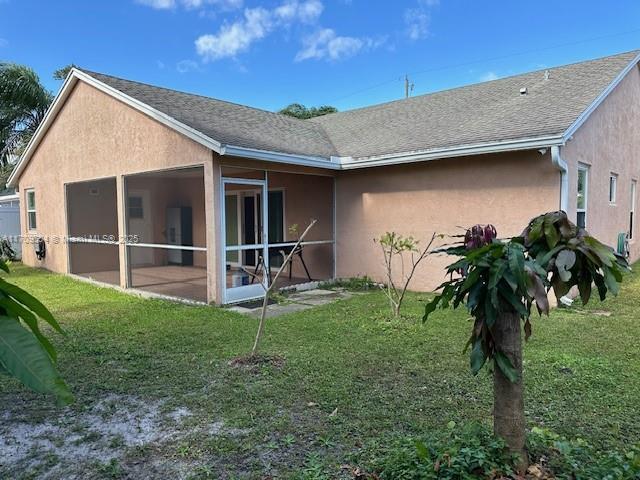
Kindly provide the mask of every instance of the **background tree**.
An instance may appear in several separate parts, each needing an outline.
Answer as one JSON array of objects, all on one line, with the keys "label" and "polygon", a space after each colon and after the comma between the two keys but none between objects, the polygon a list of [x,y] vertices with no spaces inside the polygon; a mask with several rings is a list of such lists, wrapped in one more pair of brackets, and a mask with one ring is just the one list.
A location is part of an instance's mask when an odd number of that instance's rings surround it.
[{"label": "background tree", "polygon": [[62,81],[66,80],[67,77],[69,73],[73,68],[77,68],[77,66],[73,63],[59,69],[55,70],[53,74],[53,78],[56,80]]},{"label": "background tree", "polygon": [[325,105],[317,107],[307,107],[301,104],[296,103],[292,103],[279,111],[279,113],[290,116],[302,119],[307,119],[332,113],[338,112],[337,108]]},{"label": "background tree", "polygon": [[38,76],[32,68],[12,63],[0,63],[0,166],[5,167],[13,165],[28,143],[46,114],[47,110],[53,99],[53,95],[41,84]]},{"label": "background tree", "polygon": [[488,360],[494,364],[494,433],[504,439],[511,450],[521,456],[523,469],[528,461],[525,446],[525,425],[522,365],[521,320],[524,324],[525,340],[531,335],[530,314],[534,303],[540,315],[549,312],[547,293],[552,288],[558,299],[567,294],[572,286],[577,286],[583,303],[587,303],[591,297],[592,284],[596,285],[601,301],[606,298],[607,292],[618,293],[623,271],[629,269],[627,260],[569,221],[565,212],[552,212],[534,218],[520,236],[504,241],[496,239],[496,230],[491,226],[477,225],[467,232],[462,243],[446,248],[441,251],[461,258],[448,266],[446,271],[452,278],[440,286],[441,292],[425,308],[424,321],[439,306],[456,308],[464,303],[475,320],[469,340],[471,370],[476,375]]}]

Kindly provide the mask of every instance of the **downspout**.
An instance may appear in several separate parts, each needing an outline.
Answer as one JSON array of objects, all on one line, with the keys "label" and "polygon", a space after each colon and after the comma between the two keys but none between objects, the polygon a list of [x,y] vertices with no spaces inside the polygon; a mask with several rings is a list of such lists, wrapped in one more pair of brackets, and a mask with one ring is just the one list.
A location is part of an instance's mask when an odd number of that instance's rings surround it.
[{"label": "downspout", "polygon": [[560,210],[565,211],[566,213],[568,206],[568,166],[566,162],[561,158],[560,153],[560,146],[551,146],[551,157],[553,165],[559,170],[561,174],[560,195]]}]

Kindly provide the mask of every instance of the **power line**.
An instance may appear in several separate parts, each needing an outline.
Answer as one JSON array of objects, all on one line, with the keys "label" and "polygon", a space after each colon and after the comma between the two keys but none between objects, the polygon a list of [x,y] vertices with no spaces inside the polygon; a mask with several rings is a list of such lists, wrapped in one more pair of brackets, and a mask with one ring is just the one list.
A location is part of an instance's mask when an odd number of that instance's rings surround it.
[{"label": "power line", "polygon": [[[415,71],[405,76],[405,90],[406,88],[406,81],[409,75],[413,76],[422,74],[459,68],[476,64],[501,60],[529,54],[577,45],[614,37],[622,36],[640,32],[640,28],[628,31],[615,33],[576,41],[523,51],[511,54],[476,60]],[[331,104],[337,101],[387,85],[398,81],[397,76],[393,79],[387,80],[336,98],[329,102],[323,103]]]}]

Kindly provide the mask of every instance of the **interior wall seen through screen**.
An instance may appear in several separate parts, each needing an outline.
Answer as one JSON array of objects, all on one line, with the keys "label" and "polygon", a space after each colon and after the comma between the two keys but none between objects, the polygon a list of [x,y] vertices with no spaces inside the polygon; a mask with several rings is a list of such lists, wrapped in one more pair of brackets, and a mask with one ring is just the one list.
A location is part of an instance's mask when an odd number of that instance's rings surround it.
[{"label": "interior wall seen through screen", "polygon": [[[126,210],[127,238],[130,243],[158,244],[171,246],[206,247],[206,229],[203,167],[189,168],[132,175],[127,177],[125,186],[127,206]],[[191,251],[139,247],[130,252],[129,260],[132,267],[141,266],[181,265],[206,268],[206,255],[196,255]]]},{"label": "interior wall seen through screen", "polygon": [[112,245],[97,242],[118,242],[119,238],[117,210],[116,178],[110,178],[78,183],[68,184],[66,190],[68,234],[71,239],[68,247],[69,251],[70,272],[110,284],[119,284],[119,252],[117,243]]},{"label": "interior wall seen through screen", "polygon": [[[330,279],[333,275],[333,192],[334,182],[332,177],[268,171],[266,176],[268,188],[268,266],[272,277],[283,262],[284,256],[291,251],[292,246],[283,244],[296,242],[311,220],[315,219],[316,223],[305,238],[305,242],[328,242],[321,245],[304,245],[294,253],[290,275],[288,266],[279,280],[279,286],[286,286],[318,280]],[[225,183],[225,239],[227,247],[261,243],[262,219],[262,186],[231,183]],[[261,262],[263,250],[238,250],[226,248],[226,287],[233,288],[257,282],[253,275],[262,276],[263,270]],[[238,171],[228,172],[223,171],[223,176],[239,175],[243,172]],[[258,172],[245,178],[260,179],[262,172]]]}]

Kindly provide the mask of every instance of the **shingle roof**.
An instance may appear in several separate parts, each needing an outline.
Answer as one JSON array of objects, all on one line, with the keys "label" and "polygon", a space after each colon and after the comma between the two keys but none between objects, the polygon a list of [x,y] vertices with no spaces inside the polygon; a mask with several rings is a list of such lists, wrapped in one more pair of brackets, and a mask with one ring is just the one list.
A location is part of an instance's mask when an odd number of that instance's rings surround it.
[{"label": "shingle roof", "polygon": [[82,69],[84,73],[161,112],[221,143],[237,146],[284,153],[327,157],[337,154],[322,126],[292,117],[276,113],[193,94],[186,93],[119,78]]},{"label": "shingle roof", "polygon": [[[563,134],[639,53],[629,52],[603,58],[529,73],[372,106],[304,120],[205,97],[175,91],[87,71],[89,75],[224,144],[277,152],[328,157],[332,155],[359,158],[512,140],[559,135]],[[527,95],[520,94],[521,88],[527,88]]]}]

